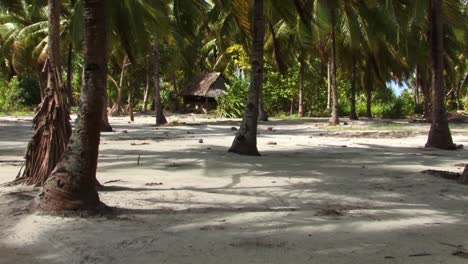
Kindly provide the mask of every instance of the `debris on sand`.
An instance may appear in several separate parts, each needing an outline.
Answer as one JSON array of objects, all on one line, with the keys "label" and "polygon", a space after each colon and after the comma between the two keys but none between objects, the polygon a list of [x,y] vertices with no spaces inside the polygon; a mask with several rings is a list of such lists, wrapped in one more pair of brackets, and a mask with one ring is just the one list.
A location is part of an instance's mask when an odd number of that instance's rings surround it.
[{"label": "debris on sand", "polygon": [[447,171],[429,170],[425,170],[420,172],[423,174],[433,176],[446,179],[453,180],[457,180],[460,178],[461,174]]}]

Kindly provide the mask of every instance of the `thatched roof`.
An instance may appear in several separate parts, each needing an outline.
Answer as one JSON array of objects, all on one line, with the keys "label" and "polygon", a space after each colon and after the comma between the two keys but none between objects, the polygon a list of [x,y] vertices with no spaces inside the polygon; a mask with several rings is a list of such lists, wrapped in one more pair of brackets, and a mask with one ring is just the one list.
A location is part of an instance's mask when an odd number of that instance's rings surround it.
[{"label": "thatched roof", "polygon": [[184,96],[194,96],[215,98],[224,94],[225,86],[227,82],[226,78],[220,73],[204,73],[197,76],[193,81],[185,90],[182,94]]}]

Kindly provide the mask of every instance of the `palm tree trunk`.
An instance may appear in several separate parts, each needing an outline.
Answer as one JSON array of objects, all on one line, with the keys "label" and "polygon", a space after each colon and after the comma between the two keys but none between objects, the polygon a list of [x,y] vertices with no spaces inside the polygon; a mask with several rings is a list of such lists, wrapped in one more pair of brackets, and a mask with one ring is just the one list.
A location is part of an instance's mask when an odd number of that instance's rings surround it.
[{"label": "palm tree trunk", "polygon": [[60,63],[60,0],[48,0],[49,13],[48,44],[48,58],[46,64],[47,74],[47,87],[44,93],[43,99],[33,120],[33,136],[27,147],[23,174],[16,179],[14,183],[24,183],[30,185],[40,186],[44,184],[47,179],[56,165],[61,160],[71,134],[71,127],[68,106],[66,102],[66,94],[61,80]]},{"label": "palm tree trunk", "polygon": [[67,84],[66,89],[67,87],[68,104],[69,106],[73,106],[75,104],[73,96],[72,80],[73,78],[73,46],[70,42],[68,49],[67,68]]},{"label": "palm tree trunk", "polygon": [[84,0],[84,26],[85,32],[84,65],[84,73],[81,97],[82,104],[79,113],[78,121],[64,157],[45,184],[42,190],[34,202],[34,208],[44,211],[55,212],[74,210],[88,210],[95,211],[103,206],[99,199],[95,184],[100,134],[99,128],[102,120],[102,105],[105,99],[107,68],[107,56],[106,11],[105,0]]},{"label": "palm tree trunk", "polygon": [[444,57],[443,34],[442,0],[431,0],[430,24],[431,28],[430,40],[431,52],[432,91],[433,98],[432,111],[432,121],[427,143],[426,142],[426,147],[432,147],[441,149],[453,150],[457,148],[453,142],[447,118],[447,114],[445,106],[445,92],[444,77],[443,73],[444,69]]},{"label": "palm tree trunk", "polygon": [[301,52],[299,60],[300,60],[299,80],[299,106],[298,113],[300,117],[304,117],[305,116],[304,97],[304,81],[305,67],[304,56],[303,52]]},{"label": "palm tree trunk", "polygon": [[366,83],[366,115],[368,118],[372,118],[372,94],[371,83]]},{"label": "palm tree trunk", "polygon": [[264,4],[264,0],[255,0],[253,8],[253,21],[252,25],[253,41],[253,48],[251,58],[251,83],[249,89],[246,107],[241,125],[229,150],[229,152],[235,153],[243,155],[258,156],[260,155],[257,148],[257,131],[259,104],[259,94],[263,86],[263,52],[265,32]]},{"label": "palm tree trunk", "polygon": [[464,107],[461,101],[461,93],[462,89],[468,80],[468,73],[465,73],[464,77],[461,81],[459,85],[457,87],[455,93],[457,106],[457,110],[464,110]]},{"label": "palm tree trunk", "polygon": [[350,108],[350,114],[349,116],[350,120],[358,120],[358,117],[356,111],[356,78],[357,80],[356,73],[356,58],[353,54],[352,59],[352,70],[351,83],[350,102],[351,107]]},{"label": "palm tree trunk", "polygon": [[338,91],[337,82],[336,77],[337,79],[336,52],[336,33],[335,35],[336,27],[336,21],[335,12],[333,11],[331,12],[332,20],[331,45],[331,76],[331,85],[332,105],[333,103],[332,110],[332,114],[330,120],[330,125],[339,125],[339,114]]},{"label": "palm tree trunk", "polygon": [[103,108],[102,113],[102,119],[101,128],[101,132],[112,132],[113,130],[113,129],[109,122],[108,115],[108,105],[107,90],[106,92],[105,99],[103,104],[102,107]]},{"label": "palm tree trunk", "polygon": [[132,84],[128,83],[128,110],[130,118],[130,121],[133,122],[135,121],[134,115],[133,104],[134,86]]},{"label": "palm tree trunk", "polygon": [[294,115],[295,103],[295,96],[294,93],[291,97],[290,104],[290,115],[292,118],[293,113]]},{"label": "palm tree trunk", "polygon": [[420,86],[419,88],[420,82],[420,70],[418,65],[416,65],[416,69],[415,71],[416,75],[415,82],[413,89],[413,93],[415,106],[416,108],[420,103],[419,96]]},{"label": "palm tree trunk", "polygon": [[124,80],[125,76],[125,71],[127,66],[128,60],[128,56],[125,56],[123,61],[122,64],[122,68],[121,70],[119,84],[117,88],[118,89],[117,94],[117,98],[113,105],[112,109],[111,110],[111,115],[114,116],[120,116],[125,114],[126,113],[125,108],[122,101],[123,93]]},{"label": "palm tree trunk", "polygon": [[329,58],[329,60],[327,64],[327,89],[328,87],[327,94],[327,104],[326,108],[327,110],[331,110],[332,99],[331,76],[332,69],[331,62],[331,58]]},{"label": "palm tree trunk", "polygon": [[163,109],[161,100],[160,81],[160,47],[159,40],[156,36],[155,43],[153,49],[153,60],[154,68],[153,77],[154,87],[155,95],[154,93],[155,101],[156,126],[160,126],[166,124],[167,124],[167,119],[165,117]]},{"label": "palm tree trunk", "polygon": [[148,101],[150,88],[150,75],[151,74],[147,73],[146,78],[146,84],[144,92],[143,105],[143,107],[142,112],[145,113],[147,112]]}]

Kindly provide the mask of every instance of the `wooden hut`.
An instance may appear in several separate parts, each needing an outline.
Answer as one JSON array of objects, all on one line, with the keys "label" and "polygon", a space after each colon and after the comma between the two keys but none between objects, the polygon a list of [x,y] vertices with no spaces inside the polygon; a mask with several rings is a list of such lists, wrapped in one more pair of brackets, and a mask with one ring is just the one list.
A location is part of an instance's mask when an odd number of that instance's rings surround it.
[{"label": "wooden hut", "polygon": [[226,85],[230,82],[220,73],[202,73],[197,76],[192,82],[191,84],[186,87],[182,94],[184,100],[184,104],[190,108],[194,110],[200,110],[207,111],[216,108],[216,98],[225,95]]}]

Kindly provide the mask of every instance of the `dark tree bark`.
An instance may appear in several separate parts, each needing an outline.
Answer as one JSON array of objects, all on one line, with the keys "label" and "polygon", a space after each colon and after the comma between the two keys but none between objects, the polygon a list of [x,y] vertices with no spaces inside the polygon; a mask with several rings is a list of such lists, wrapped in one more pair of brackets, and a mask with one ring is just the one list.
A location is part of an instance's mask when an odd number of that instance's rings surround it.
[{"label": "dark tree bark", "polygon": [[332,106],[332,99],[331,78],[332,67],[331,64],[331,58],[329,58],[329,60],[327,64],[327,100],[327,104],[326,108],[327,110],[331,110]]},{"label": "dark tree bark", "polygon": [[71,134],[71,127],[66,96],[67,96],[62,83],[60,67],[60,0],[48,0],[49,15],[48,42],[48,57],[45,68],[47,71],[47,87],[44,93],[43,99],[33,120],[33,136],[28,145],[25,158],[25,168],[22,175],[15,180],[15,183],[22,183],[30,185],[40,186],[44,184],[54,168],[62,157]]},{"label": "dark tree bark", "polygon": [[54,170],[51,176],[46,182],[42,190],[33,203],[34,208],[42,211],[53,212],[85,210],[93,211],[103,208],[96,190],[96,174],[99,144],[100,140],[100,129],[102,118],[102,106],[104,102],[106,93],[107,59],[106,0],[84,0],[84,37],[85,37],[83,82],[81,96],[81,105],[76,126],[74,130],[64,157]]},{"label": "dark tree bark", "polygon": [[165,117],[161,100],[160,85],[160,47],[159,40],[156,36],[155,43],[153,49],[153,68],[154,72],[153,73],[154,91],[155,91],[154,95],[155,103],[156,125],[157,126],[159,126],[167,124],[167,121]]},{"label": "dark tree bark", "polygon": [[354,55],[353,54],[352,61],[351,86],[350,99],[350,103],[351,105],[350,110],[350,114],[349,116],[350,120],[358,120],[358,117],[356,111],[356,78],[357,80],[356,73],[356,59]]},{"label": "dark tree bark", "polygon": [[291,96],[290,105],[290,115],[291,117],[294,113],[295,105],[295,96],[293,95]]},{"label": "dark tree bark", "polygon": [[332,125],[339,125],[339,112],[338,91],[337,82],[336,77],[337,79],[336,50],[336,33],[335,35],[336,27],[336,20],[335,13],[333,10],[331,13],[332,24],[331,41],[331,71],[330,80],[331,85],[332,107],[332,114],[329,122],[331,126]]},{"label": "dark tree bark", "polygon": [[248,94],[247,103],[242,122],[229,151],[235,153],[242,155],[260,156],[257,147],[257,132],[259,104],[259,94],[262,89],[263,83],[263,52],[265,32],[264,4],[264,0],[255,0],[253,10],[253,21],[252,25],[253,41],[253,46],[251,58],[251,81]]},{"label": "dark tree bark", "polygon": [[443,34],[442,0],[431,0],[430,24],[431,28],[431,36],[430,40],[431,52],[432,91],[433,100],[432,109],[432,120],[426,147],[432,147],[440,149],[455,150],[456,146],[453,142],[449,127],[445,105],[445,88],[443,72],[444,70],[444,57]]},{"label": "dark tree bark", "polygon": [[300,117],[304,117],[305,116],[304,97],[304,82],[305,66],[304,55],[301,51],[300,59],[299,57],[300,62],[299,79],[299,105],[298,114]]},{"label": "dark tree bark", "polygon": [[73,46],[70,42],[68,49],[67,68],[67,85],[66,85],[68,100],[68,105],[70,106],[74,106],[75,104],[75,102],[73,96],[73,89],[72,85],[73,73]]}]

